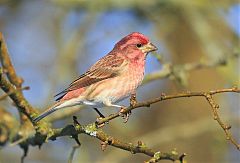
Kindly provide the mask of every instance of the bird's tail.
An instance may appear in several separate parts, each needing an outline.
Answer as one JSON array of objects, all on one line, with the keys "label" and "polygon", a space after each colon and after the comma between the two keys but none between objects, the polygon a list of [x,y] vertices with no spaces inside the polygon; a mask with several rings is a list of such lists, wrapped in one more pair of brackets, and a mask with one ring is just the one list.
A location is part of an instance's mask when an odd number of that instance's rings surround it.
[{"label": "bird's tail", "polygon": [[33,121],[35,123],[39,121],[47,116],[52,113],[56,111],[58,111],[56,110],[63,108],[61,106],[62,102],[59,102],[49,108],[38,116],[39,117],[34,118]]}]

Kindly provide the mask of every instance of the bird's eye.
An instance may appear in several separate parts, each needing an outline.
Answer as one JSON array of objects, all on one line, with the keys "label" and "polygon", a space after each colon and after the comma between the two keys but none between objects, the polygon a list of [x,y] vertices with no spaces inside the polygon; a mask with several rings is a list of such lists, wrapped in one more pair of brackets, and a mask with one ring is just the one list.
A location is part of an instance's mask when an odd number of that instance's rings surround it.
[{"label": "bird's eye", "polygon": [[136,45],[138,48],[142,47],[142,44],[138,44]]}]

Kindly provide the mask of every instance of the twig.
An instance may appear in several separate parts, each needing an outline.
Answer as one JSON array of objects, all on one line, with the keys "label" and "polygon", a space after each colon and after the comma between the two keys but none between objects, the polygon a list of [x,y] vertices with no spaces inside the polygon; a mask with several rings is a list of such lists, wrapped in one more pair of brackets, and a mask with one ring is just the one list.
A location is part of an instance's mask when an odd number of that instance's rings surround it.
[{"label": "twig", "polygon": [[[153,157],[154,156],[156,152],[149,148],[144,144],[138,145],[140,144],[135,145],[131,143],[122,142],[122,141],[106,134],[102,129],[97,128],[97,126],[95,123],[91,123],[93,124],[90,124],[82,126],[79,124],[76,126],[69,125],[63,128],[55,129],[54,128],[52,134],[48,139],[52,140],[56,140],[57,137],[65,136],[69,136],[79,134],[85,134],[94,137],[98,139],[102,142],[106,142],[109,144],[108,145],[112,146],[131,152],[132,154],[141,153],[142,153],[151,157]],[[174,153],[170,152],[168,153],[161,153],[159,160],[173,160],[171,161],[179,160],[180,156],[178,153]]]},{"label": "twig", "polygon": [[7,75],[10,82],[16,86],[17,88],[21,88],[21,85],[23,81],[20,77],[18,77],[10,59],[8,51],[7,46],[4,39],[3,35],[0,31],[0,60],[4,70],[6,70]]},{"label": "twig", "polygon": [[[203,96],[205,97],[206,92],[185,92],[187,93],[182,93],[174,95],[168,95],[162,94],[161,96],[154,99],[149,100],[144,102],[140,102],[131,107],[132,106],[130,106],[126,108],[126,112],[137,108],[144,107],[150,107],[150,105],[161,101],[172,99],[186,97],[199,96]],[[209,94],[212,95],[219,93],[229,92],[233,92],[240,93],[240,89],[238,89],[234,87],[235,88],[225,89],[217,90],[213,91],[209,91]],[[113,114],[111,114],[111,115],[101,119],[101,120],[98,121],[98,124],[101,124],[116,118],[119,117],[119,114],[117,113]]]},{"label": "twig", "polygon": [[[223,123],[218,114],[217,108],[220,107],[213,101],[212,96],[213,95],[221,93],[231,92],[236,93],[240,93],[240,89],[233,87],[234,88],[214,90],[207,92],[190,92],[182,93],[174,95],[167,95],[163,94],[159,97],[154,99],[143,102],[137,103],[133,106],[130,106],[125,109],[125,112],[128,112],[134,109],[142,107],[150,107],[150,105],[161,101],[172,99],[185,97],[189,97],[200,96],[205,97],[210,104],[214,115],[214,119],[216,119],[219,124],[224,130],[228,139],[236,146],[238,150],[240,149],[240,145],[237,142],[232,136],[229,131],[230,128],[226,125]],[[111,120],[116,118],[120,116],[118,115],[120,114],[116,113],[108,116],[97,121],[97,124],[100,125]]]},{"label": "twig", "polygon": [[[0,31],[0,61],[2,65],[4,71],[6,72],[8,79],[12,85],[13,84],[18,90],[19,87],[20,89],[23,82],[23,79],[17,76],[17,74],[11,61],[10,56],[8,51],[7,46],[2,33]],[[19,112],[21,120],[21,123],[24,124],[27,120],[26,115],[24,115],[20,110]],[[19,94],[22,94],[21,90],[20,92],[19,90]]]},{"label": "twig", "polygon": [[224,123],[221,119],[218,113],[219,105],[215,103],[211,94],[206,93],[205,96],[206,99],[210,105],[212,109],[213,115],[214,120],[216,120],[220,126],[221,126],[224,131],[226,135],[226,139],[230,141],[239,151],[240,149],[240,144],[238,144],[236,139],[234,138],[233,137],[229,130],[231,129],[231,126],[224,124]]},{"label": "twig", "polygon": [[[181,76],[181,74],[189,72],[195,70],[211,68],[214,68],[220,66],[225,66],[229,59],[230,59],[234,57],[235,58],[239,57],[239,54],[235,54],[237,55],[229,55],[229,57],[222,59],[216,62],[206,62],[200,61],[202,62],[196,62],[188,63],[181,65],[173,65],[170,63],[164,63],[162,69],[158,71],[151,73],[145,76],[143,83],[144,84],[146,84],[152,81],[153,81],[165,78],[174,79],[180,81],[187,80],[182,78],[186,76]],[[162,63],[161,59],[158,54],[154,54],[153,56],[154,56],[158,59],[160,63]]]},{"label": "twig", "polygon": [[5,99],[6,98],[10,95],[18,91],[27,90],[29,90],[31,88],[27,86],[26,87],[18,88],[14,90],[11,92],[9,92],[1,96],[0,97],[0,101]]},{"label": "twig", "polygon": [[[164,154],[159,151],[153,154],[155,155],[149,160],[144,162],[147,163],[155,163],[161,160],[162,154]],[[177,161],[178,159],[180,163],[183,163],[183,158],[188,154],[184,153],[177,158],[176,159]],[[175,149],[171,151],[171,154],[174,155],[178,155],[178,154],[176,150],[177,149]],[[174,161],[176,160],[171,160]]]},{"label": "twig", "polygon": [[14,102],[21,113],[25,114],[31,121],[33,117],[34,117],[37,112],[27,101],[23,95],[23,94],[18,91],[16,91],[15,87],[4,78],[3,74],[3,70],[1,68],[0,70],[0,86],[5,93],[8,94],[6,93],[12,92],[9,96]]}]

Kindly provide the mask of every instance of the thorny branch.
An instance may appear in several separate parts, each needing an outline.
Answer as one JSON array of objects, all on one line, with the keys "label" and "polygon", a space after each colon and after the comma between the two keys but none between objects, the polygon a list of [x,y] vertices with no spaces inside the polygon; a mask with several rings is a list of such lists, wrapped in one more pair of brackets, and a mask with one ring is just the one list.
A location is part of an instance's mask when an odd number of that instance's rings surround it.
[{"label": "thorny branch", "polygon": [[[120,116],[118,112],[101,119],[97,122],[84,125],[79,124],[74,118],[74,125],[69,125],[63,128],[52,128],[51,123],[43,120],[35,124],[28,123],[28,126],[20,126],[18,131],[14,139],[8,140],[14,144],[19,144],[24,150],[24,155],[22,159],[26,156],[29,145],[38,145],[40,146],[48,140],[56,140],[57,137],[66,136],[70,136],[80,145],[78,138],[78,134],[83,134],[97,138],[101,141],[101,147],[104,151],[108,145],[128,151],[132,153],[142,153],[151,157],[151,159],[147,162],[157,162],[160,160],[179,160],[181,163],[186,154],[179,154],[174,150],[167,153],[152,150],[139,140],[137,144],[127,143],[108,135],[101,129],[97,127]],[[32,118],[36,117],[38,114],[37,110],[27,101],[21,91],[29,88],[27,87],[21,87],[23,80],[17,76],[16,72],[11,62],[8,52],[6,44],[1,33],[0,34],[0,58],[2,66],[0,69],[0,87],[6,94],[0,97],[1,100],[9,96],[15,104],[21,114],[24,114],[32,123]],[[221,89],[213,91],[201,92],[188,92],[172,95],[167,95],[163,94],[159,97],[154,99],[143,102],[137,102],[135,96],[131,97],[130,106],[124,111],[127,112],[142,107],[149,107],[153,104],[165,100],[187,97],[201,96],[206,98],[211,107],[215,119],[224,130],[228,140],[229,139],[239,150],[239,146],[237,142],[232,136],[229,130],[231,127],[224,124],[219,115],[218,110],[218,106],[214,101],[212,96],[220,93],[231,92],[240,93],[239,89],[234,87],[229,89]],[[165,70],[158,73],[147,76],[144,83],[163,77],[175,76],[176,73],[174,68],[170,65],[165,65]],[[220,65],[223,65],[220,62],[213,65],[209,64],[195,63],[183,66],[182,70],[186,71]],[[0,128],[4,133],[8,134],[11,129],[12,128],[7,126],[3,128],[5,121],[2,119]],[[2,110],[2,116],[12,116],[7,112]],[[74,148],[68,161],[72,161],[74,152],[76,148]],[[4,141],[2,145],[6,144],[6,137],[4,137]],[[8,74],[6,78],[4,73]],[[160,57],[158,61],[162,61]],[[24,137],[21,133],[24,133]],[[34,131],[33,125],[35,129]]]}]

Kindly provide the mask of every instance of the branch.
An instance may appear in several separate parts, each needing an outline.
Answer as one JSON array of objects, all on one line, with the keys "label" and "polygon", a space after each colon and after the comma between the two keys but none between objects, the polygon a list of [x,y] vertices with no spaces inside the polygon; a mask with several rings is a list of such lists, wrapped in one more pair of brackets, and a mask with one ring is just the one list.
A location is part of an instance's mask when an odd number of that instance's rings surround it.
[{"label": "branch", "polygon": [[163,65],[161,70],[151,73],[145,76],[143,83],[144,84],[146,84],[152,81],[153,81],[165,78],[173,79],[179,82],[180,84],[185,85],[186,85],[187,80],[187,76],[186,74],[191,71],[195,70],[211,68],[215,68],[221,66],[225,66],[230,59],[239,57],[240,54],[236,53],[232,55],[230,55],[223,59],[221,59],[215,62],[208,62],[204,61],[188,63],[181,65],[173,65],[170,63],[164,63],[162,60],[162,59],[161,55],[155,53],[155,54],[152,55]]},{"label": "branch", "polygon": [[[226,89],[222,89],[205,92],[190,92],[182,93],[174,95],[167,95],[163,94],[159,97],[154,99],[143,102],[137,103],[133,106],[131,105],[125,109],[126,110],[122,113],[127,113],[135,109],[142,107],[150,107],[150,105],[161,101],[178,98],[189,97],[201,96],[206,98],[208,102],[211,106],[213,112],[214,118],[219,124],[223,129],[225,133],[228,140],[230,140],[233,145],[235,145],[238,150],[240,150],[240,146],[235,139],[234,139],[229,131],[230,127],[229,126],[224,124],[221,119],[218,113],[218,110],[217,110],[219,107],[214,101],[212,97],[213,95],[221,93],[231,92],[236,93],[240,93],[240,89],[234,87],[232,88]],[[99,125],[103,124],[120,116],[119,113],[114,113],[116,114],[112,114],[104,118],[98,120],[96,123]]]},{"label": "branch", "polygon": [[6,43],[5,42],[4,38],[1,32],[0,33],[0,60],[3,67],[4,71],[6,71],[9,81],[18,88],[21,88],[21,85],[23,81],[20,77],[18,77],[15,70],[13,66],[10,58],[9,55]]},{"label": "branch", "polygon": [[0,97],[0,101],[5,99],[6,98],[10,95],[16,92],[24,90],[28,90],[31,88],[27,86],[27,87],[18,88],[11,92],[9,92],[1,96]]},{"label": "branch", "polygon": [[[218,113],[219,105],[215,103],[215,101],[213,99],[212,94],[206,93],[205,96],[206,99],[210,105],[212,109],[214,120],[216,120],[220,126],[221,126],[225,133],[226,137],[227,140],[231,140],[230,141],[239,151],[240,149],[240,144],[238,144],[236,139],[234,138],[233,137],[229,130],[231,129],[231,126],[229,125],[224,124],[224,123],[221,119]],[[239,94],[239,89],[238,92]]]},{"label": "branch", "polygon": [[7,142],[11,142],[14,136],[15,136],[18,131],[19,126],[19,122],[8,112],[5,109],[1,108],[0,109],[0,116],[1,114],[0,123],[0,146],[4,146]]},{"label": "branch", "polygon": [[181,156],[176,152],[163,153],[158,151],[154,151],[141,142],[140,141],[135,145],[131,143],[127,143],[108,135],[101,129],[98,128],[96,123],[94,123],[86,125],[82,125],[78,124],[74,126],[73,125],[69,125],[63,128],[55,129],[51,130],[53,131],[51,136],[49,136],[48,140],[55,140],[59,137],[66,136],[71,136],[79,134],[86,134],[86,135],[94,137],[100,140],[106,144],[104,145],[109,145],[118,148],[131,152],[132,154],[141,153],[142,153],[151,157],[154,157],[156,154],[161,153],[161,155],[159,155],[158,160],[173,160],[171,161],[179,160]]},{"label": "branch", "polygon": [[[32,121],[32,118],[38,113],[28,102],[23,95],[21,91],[23,89],[28,89],[27,87],[21,88],[21,87],[23,80],[19,77],[18,77],[14,68],[11,61],[8,51],[7,46],[4,39],[3,35],[0,31],[0,60],[3,68],[0,68],[0,86],[5,93],[13,100],[18,109],[20,113],[22,113],[26,116]],[[8,80],[5,78],[3,72],[6,72],[8,79]],[[0,98],[5,98],[5,96],[4,96]],[[25,119],[24,117],[21,118]]]},{"label": "branch", "polygon": [[[17,75],[10,58],[6,43],[5,42],[4,38],[2,33],[0,31],[0,59],[3,69],[4,72],[6,72],[9,82],[15,86],[14,89],[16,88],[18,89],[18,93],[22,96],[21,86],[24,80],[17,76]],[[22,124],[26,122],[27,120],[27,118],[25,114],[19,110],[20,118],[21,118],[21,122]],[[14,91],[13,89],[12,91]]]},{"label": "branch", "polygon": [[17,91],[16,91],[15,87],[4,78],[3,74],[3,70],[1,68],[0,70],[0,86],[5,93],[8,94],[10,92],[9,98],[10,97],[12,99],[19,110],[19,111],[25,115],[32,121],[32,119],[35,115],[36,117],[37,112],[28,102],[25,98],[21,92]]},{"label": "branch", "polygon": [[[3,37],[2,33],[0,31],[0,58],[3,68],[0,68],[0,88],[11,98],[18,110],[20,114],[21,118],[21,122],[22,124],[18,132],[15,136],[16,140],[14,141],[20,142],[20,146],[25,148],[23,149],[27,149],[29,144],[39,144],[39,138],[41,141],[40,140],[41,144],[43,140],[46,137],[47,133],[51,131],[50,124],[49,124],[44,121],[41,122],[37,124],[32,125],[32,119],[38,115],[38,111],[32,107],[28,101],[27,101],[22,92],[21,89],[26,89],[26,87],[22,88],[21,85],[23,81],[23,80],[18,77],[12,64],[9,55],[6,44]],[[36,128],[38,136],[36,136],[36,142],[22,142],[30,136],[35,133],[34,127]],[[8,81],[5,77],[3,72],[7,72]],[[2,98],[5,98],[5,95],[3,95]]]}]

